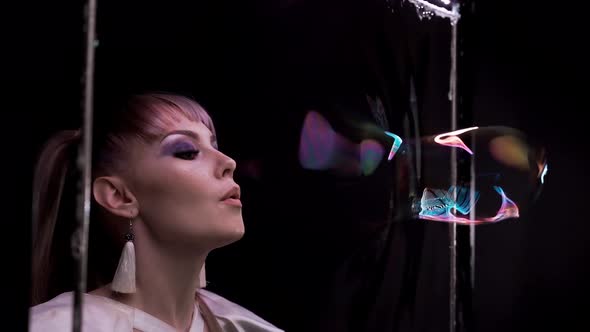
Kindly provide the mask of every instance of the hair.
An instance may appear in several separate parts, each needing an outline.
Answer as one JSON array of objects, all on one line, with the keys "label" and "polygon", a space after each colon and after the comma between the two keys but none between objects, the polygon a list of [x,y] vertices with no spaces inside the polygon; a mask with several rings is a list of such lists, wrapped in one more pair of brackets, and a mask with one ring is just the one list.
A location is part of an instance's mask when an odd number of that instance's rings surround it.
[{"label": "hair", "polygon": [[[70,238],[76,227],[76,220],[74,216],[77,188],[75,183],[79,175],[75,164],[81,136],[80,130],[63,130],[53,135],[41,149],[34,173],[33,188],[33,239],[31,305],[35,305],[46,301],[63,292],[74,290],[74,262],[71,255]],[[130,142],[135,141],[151,142],[163,134],[167,126],[183,117],[196,122],[202,122],[215,135],[215,130],[210,116],[197,102],[179,95],[160,93],[134,94],[124,102],[122,107],[101,109],[94,122],[92,168],[92,180],[101,175],[112,174],[123,169]],[[116,268],[121,248],[117,247],[116,236],[106,228],[101,219],[108,218],[108,213],[93,200],[92,204],[89,236],[88,265],[88,289],[97,288],[110,282]],[[209,317],[206,320],[210,326],[213,317]]]}]

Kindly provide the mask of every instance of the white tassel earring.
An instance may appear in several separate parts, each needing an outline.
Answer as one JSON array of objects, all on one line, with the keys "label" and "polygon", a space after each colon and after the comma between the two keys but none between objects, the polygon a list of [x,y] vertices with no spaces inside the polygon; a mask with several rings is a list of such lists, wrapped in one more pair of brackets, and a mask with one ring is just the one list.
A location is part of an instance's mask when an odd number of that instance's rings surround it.
[{"label": "white tassel earring", "polygon": [[207,284],[206,280],[206,276],[205,263],[204,263],[200,272],[199,277],[199,288],[205,288]]},{"label": "white tassel earring", "polygon": [[129,232],[125,236],[126,242],[121,255],[118,266],[111,285],[112,290],[119,293],[136,293],[136,274],[135,255],[135,251],[133,242],[134,238],[132,226],[132,222],[130,219],[129,228]]}]

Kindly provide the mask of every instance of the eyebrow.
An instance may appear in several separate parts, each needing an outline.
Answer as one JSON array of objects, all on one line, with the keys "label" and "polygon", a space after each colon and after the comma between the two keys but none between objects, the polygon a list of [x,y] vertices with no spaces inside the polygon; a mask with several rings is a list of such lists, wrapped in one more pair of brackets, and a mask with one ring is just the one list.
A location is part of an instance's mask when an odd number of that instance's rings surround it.
[{"label": "eyebrow", "polygon": [[[171,135],[178,134],[188,136],[198,141],[200,141],[200,137],[196,132],[188,130],[174,130],[164,135],[160,141],[161,142],[167,137]],[[210,137],[210,141],[213,146],[217,143],[217,139],[215,135],[211,133]]]}]

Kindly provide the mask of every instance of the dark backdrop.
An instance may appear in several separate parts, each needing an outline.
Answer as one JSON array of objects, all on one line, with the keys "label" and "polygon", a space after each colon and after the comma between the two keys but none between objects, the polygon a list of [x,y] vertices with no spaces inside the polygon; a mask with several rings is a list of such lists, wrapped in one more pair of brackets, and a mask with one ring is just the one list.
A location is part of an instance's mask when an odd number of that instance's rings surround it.
[{"label": "dark backdrop", "polygon": [[[348,180],[305,173],[296,164],[296,144],[305,110],[312,108],[334,114],[351,111],[367,115],[366,95],[379,96],[384,102],[392,132],[400,132],[402,115],[409,110],[409,77],[414,76],[423,134],[448,130],[448,23],[440,19],[418,20],[411,5],[370,0],[280,1],[230,2],[201,1],[148,4],[141,2],[99,2],[97,64],[97,98],[145,89],[163,89],[192,95],[212,113],[219,132],[221,148],[243,165],[260,165],[260,177],[237,172],[244,191],[244,215],[248,233],[242,241],[211,254],[209,272],[210,288],[290,331],[443,331],[448,329],[448,285],[447,225],[415,222],[388,223],[392,168],[384,165],[371,177]],[[474,117],[478,125],[502,124],[519,128],[548,147],[550,168],[545,189],[535,209],[523,219],[478,228],[475,303],[476,331],[561,330],[579,325],[589,328],[585,315],[589,293],[586,200],[587,188],[585,122],[586,51],[582,50],[586,23],[574,3],[559,5],[545,1],[520,1],[512,3],[478,0],[470,50]],[[12,305],[3,311],[18,331],[26,325],[31,175],[35,156],[44,139],[58,128],[80,126],[81,22],[81,5],[46,3],[23,3],[6,10],[2,67],[5,121],[3,167],[4,211],[5,295]]]}]

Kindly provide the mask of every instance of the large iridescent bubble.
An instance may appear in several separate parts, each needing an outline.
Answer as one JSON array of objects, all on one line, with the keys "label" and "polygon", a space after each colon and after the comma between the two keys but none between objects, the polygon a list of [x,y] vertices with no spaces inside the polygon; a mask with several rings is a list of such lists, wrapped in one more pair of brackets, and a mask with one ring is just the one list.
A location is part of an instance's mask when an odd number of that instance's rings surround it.
[{"label": "large iridescent bubble", "polygon": [[[320,112],[310,111],[304,119],[299,148],[299,160],[302,167],[309,170],[332,172],[341,176],[370,176],[382,162],[397,162],[403,167],[414,167],[416,155],[421,155],[421,171],[407,174],[420,174],[420,179],[407,179],[421,184],[420,190],[410,200],[410,208],[418,219],[466,224],[492,223],[520,217],[523,209],[527,209],[539,193],[548,171],[544,150],[531,143],[523,133],[513,128],[497,126],[493,127],[473,127],[421,138],[417,140],[403,139],[399,135],[384,130],[373,124],[355,123],[356,133],[351,135],[335,129]],[[463,175],[452,178],[452,157],[457,161],[454,167],[463,167]]]}]

